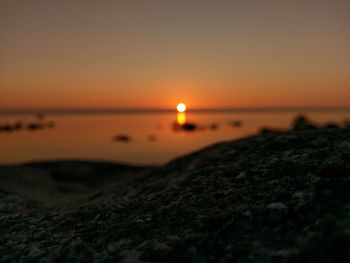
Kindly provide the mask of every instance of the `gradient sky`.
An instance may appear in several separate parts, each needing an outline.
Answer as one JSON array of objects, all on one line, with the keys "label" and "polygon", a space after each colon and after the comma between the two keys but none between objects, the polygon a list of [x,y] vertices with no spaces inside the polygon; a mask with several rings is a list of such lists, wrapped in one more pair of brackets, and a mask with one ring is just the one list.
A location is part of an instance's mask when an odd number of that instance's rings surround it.
[{"label": "gradient sky", "polygon": [[342,0],[263,1],[185,0],[162,1],[142,0],[137,1],[127,0],[103,1],[57,0],[0,0],[0,108],[172,108],[178,101],[184,101],[191,107],[281,107],[350,106],[350,1]]}]

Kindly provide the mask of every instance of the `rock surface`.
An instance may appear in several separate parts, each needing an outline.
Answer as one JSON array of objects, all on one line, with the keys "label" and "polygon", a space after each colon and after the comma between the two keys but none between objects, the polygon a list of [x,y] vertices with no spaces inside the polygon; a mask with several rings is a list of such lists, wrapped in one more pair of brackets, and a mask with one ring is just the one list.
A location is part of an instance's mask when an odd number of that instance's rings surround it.
[{"label": "rock surface", "polygon": [[0,262],[189,262],[350,262],[350,129],[325,128],[263,134],[236,141],[221,143],[175,160],[161,167],[130,167],[121,165],[81,162],[39,163],[14,167],[0,167]]}]

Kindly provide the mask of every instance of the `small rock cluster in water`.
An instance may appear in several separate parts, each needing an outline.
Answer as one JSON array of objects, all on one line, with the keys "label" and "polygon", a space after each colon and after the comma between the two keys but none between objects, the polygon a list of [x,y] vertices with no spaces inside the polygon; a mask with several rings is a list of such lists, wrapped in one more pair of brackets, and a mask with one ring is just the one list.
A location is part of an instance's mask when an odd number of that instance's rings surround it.
[{"label": "small rock cluster in water", "polygon": [[[261,127],[259,134],[269,134],[282,133],[291,130],[293,131],[325,128],[329,129],[336,128],[350,128],[350,120],[346,120],[341,123],[332,122],[328,122],[321,124],[314,122],[304,115],[300,114],[295,117],[292,121],[290,128],[286,129],[270,127]],[[174,132],[183,132],[192,133],[198,131],[215,131],[220,128],[220,124],[215,122],[210,124],[200,124],[193,122],[187,122],[183,124],[179,124],[178,122],[174,122],[171,127]],[[133,141],[130,135],[124,134],[120,134],[113,137],[113,140],[117,142],[127,143]],[[235,128],[241,128],[244,123],[240,120],[233,120],[228,122],[228,126]],[[147,141],[154,142],[158,140],[157,136],[152,134],[147,137]],[[161,125],[157,125],[157,129],[161,129]]]},{"label": "small rock cluster in water", "polygon": [[[171,127],[174,132],[187,132],[191,133],[197,131],[215,131],[219,129],[221,124],[214,122],[210,124],[199,124],[192,122],[187,122],[183,124],[179,124],[178,122],[174,122]],[[113,141],[118,142],[124,143],[128,143],[132,141],[133,140],[131,136],[127,134],[119,134],[113,137]],[[242,125],[242,121],[238,120],[235,120],[228,122],[229,126],[236,128],[240,128]],[[146,138],[150,142],[156,142],[158,139],[157,135],[151,134]],[[155,127],[159,130],[163,129],[161,125],[158,125]]]},{"label": "small rock cluster in water", "polygon": [[[343,123],[338,123],[331,121],[324,123],[320,124],[313,121],[304,115],[298,115],[293,119],[290,130],[296,130],[294,131],[305,130],[326,129],[346,128],[350,128],[350,121],[348,120],[344,120]],[[276,133],[280,133],[285,132],[288,130],[280,129],[281,128],[262,127],[260,130],[260,134]]]},{"label": "small rock cluster in water", "polygon": [[9,133],[22,130],[36,131],[48,128],[53,128],[55,127],[55,123],[53,121],[49,121],[45,122],[43,121],[45,117],[44,115],[39,114],[37,115],[37,119],[38,120],[25,123],[27,122],[18,121],[13,123],[8,123],[0,124],[0,132]]},{"label": "small rock cluster in water", "polygon": [[[113,139],[116,143],[117,142],[128,143],[132,141],[132,137],[126,134],[121,134],[114,136]],[[153,142],[157,141],[157,139],[158,139],[156,135],[152,134],[147,137],[148,141]]]},{"label": "small rock cluster in water", "polygon": [[238,120],[232,120],[234,121],[230,121],[229,124],[231,126],[235,128],[238,128],[242,126],[242,121]]},{"label": "small rock cluster in water", "polygon": [[[182,131],[186,132],[203,131],[209,130],[214,131],[219,129],[220,128],[220,124],[215,122],[208,125],[206,125],[198,124],[193,122],[189,122],[182,124],[175,122],[172,127],[173,131],[178,132]],[[229,126],[236,128],[240,128],[242,125],[242,121],[238,120],[234,120],[229,122]]]}]

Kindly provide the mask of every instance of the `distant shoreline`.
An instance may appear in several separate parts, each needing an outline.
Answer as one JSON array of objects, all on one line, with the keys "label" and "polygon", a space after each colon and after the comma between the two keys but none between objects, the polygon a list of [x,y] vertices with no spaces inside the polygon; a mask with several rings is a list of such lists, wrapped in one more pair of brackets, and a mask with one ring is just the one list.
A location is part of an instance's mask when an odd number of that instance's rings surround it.
[{"label": "distant shoreline", "polygon": [[[176,110],[172,109],[134,109],[129,109],[6,109],[0,110],[0,115],[9,115],[32,114],[38,114],[69,115],[81,115],[92,114],[96,115],[105,114],[151,114],[172,113],[176,113]],[[186,112],[191,113],[257,113],[269,113],[304,112],[346,112],[350,111],[350,107],[315,107],[295,108],[289,107],[291,108],[206,108],[190,109]]]}]

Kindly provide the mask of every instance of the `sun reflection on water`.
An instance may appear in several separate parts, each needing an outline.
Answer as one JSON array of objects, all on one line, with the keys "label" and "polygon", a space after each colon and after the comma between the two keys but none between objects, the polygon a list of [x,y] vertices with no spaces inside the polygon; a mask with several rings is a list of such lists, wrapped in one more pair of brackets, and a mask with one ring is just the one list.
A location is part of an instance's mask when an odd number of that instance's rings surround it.
[{"label": "sun reflection on water", "polygon": [[180,125],[184,125],[186,122],[186,116],[185,112],[178,112],[177,115],[177,123]]}]

